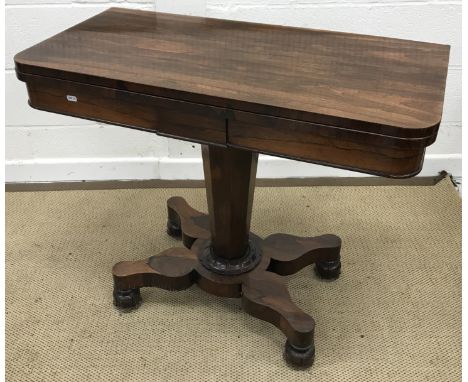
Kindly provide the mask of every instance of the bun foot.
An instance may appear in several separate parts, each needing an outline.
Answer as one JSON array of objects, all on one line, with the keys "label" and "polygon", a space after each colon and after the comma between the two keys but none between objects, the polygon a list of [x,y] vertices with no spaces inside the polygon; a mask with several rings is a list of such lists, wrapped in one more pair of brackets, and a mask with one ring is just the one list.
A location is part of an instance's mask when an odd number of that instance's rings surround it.
[{"label": "bun foot", "polygon": [[139,287],[134,289],[130,289],[120,290],[114,289],[113,295],[114,299],[114,305],[119,308],[126,311],[132,310],[138,308],[141,303],[141,297]]},{"label": "bun foot", "polygon": [[304,348],[299,348],[292,345],[286,340],[284,355],[286,362],[291,365],[298,368],[307,368],[313,365],[315,357],[315,348],[313,344],[308,347]]},{"label": "bun foot", "polygon": [[180,226],[175,224],[171,221],[169,220],[167,223],[167,229],[166,231],[169,236],[176,238],[180,238],[182,234],[182,232]]},{"label": "bun foot", "polygon": [[190,249],[196,239],[210,239],[209,222],[209,216],[194,209],[181,197],[170,197],[167,202],[168,218],[166,231],[168,235],[177,239],[182,239],[183,243],[186,248]]},{"label": "bun foot", "polygon": [[317,262],[315,268],[316,272],[320,278],[325,279],[333,280],[338,278],[341,272],[341,261],[339,260],[333,260],[335,261],[331,261]]}]

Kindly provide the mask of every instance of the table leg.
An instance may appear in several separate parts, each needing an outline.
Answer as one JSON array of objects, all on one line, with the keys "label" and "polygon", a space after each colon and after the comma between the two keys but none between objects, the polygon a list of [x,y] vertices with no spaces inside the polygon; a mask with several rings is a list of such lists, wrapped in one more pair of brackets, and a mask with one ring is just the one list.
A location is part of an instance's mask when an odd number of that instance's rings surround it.
[{"label": "table leg", "polygon": [[168,211],[167,233],[172,236],[181,238],[186,248],[173,248],[141,261],[126,261],[116,264],[113,269],[114,283],[114,302],[116,306],[128,310],[139,306],[141,299],[139,291],[140,287],[157,287],[170,290],[179,290],[187,288],[195,283],[202,289],[217,296],[242,298],[243,308],[250,314],[275,325],[287,336],[284,357],[290,364],[301,367],[308,367],[313,363],[315,352],[313,337],[315,324],[313,319],[291,301],[283,276],[292,274],[313,263],[320,278],[335,279],[339,276],[341,268],[340,255],[341,239],[334,235],[324,235],[316,237],[301,237],[285,234],[275,234],[262,239],[250,232],[250,222],[257,162],[257,154],[237,149],[208,146],[203,146],[203,156],[209,215],[193,209],[182,197],[172,197],[167,201]]}]

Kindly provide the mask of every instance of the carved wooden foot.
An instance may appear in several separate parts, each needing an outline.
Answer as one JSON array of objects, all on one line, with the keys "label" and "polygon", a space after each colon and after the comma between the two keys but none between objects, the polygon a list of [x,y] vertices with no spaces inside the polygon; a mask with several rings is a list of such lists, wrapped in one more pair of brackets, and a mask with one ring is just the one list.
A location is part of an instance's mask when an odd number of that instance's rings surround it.
[{"label": "carved wooden foot", "polygon": [[181,290],[190,287],[195,281],[196,274],[194,270],[197,263],[197,257],[193,252],[185,248],[172,248],[164,251],[160,254],[141,261],[125,261],[115,264],[112,271],[114,280],[114,303],[117,307],[125,309],[137,308],[141,300],[139,289],[142,287],[157,287],[168,290]]},{"label": "carved wooden foot", "polygon": [[263,242],[263,252],[271,259],[268,270],[276,273],[280,275],[289,275],[297,272],[306,266],[315,263],[317,273],[320,277],[328,279],[335,279],[339,277],[341,266],[340,258],[341,240],[338,236],[329,234],[315,237],[301,237],[285,234],[275,234],[267,237]]},{"label": "carved wooden foot", "polygon": [[189,250],[196,239],[207,239],[210,237],[209,224],[209,219],[208,215],[194,209],[188,204],[184,198],[175,196],[168,199],[167,204],[168,212],[167,233],[171,236],[178,238],[182,238],[183,243]]},{"label": "carved wooden foot", "polygon": [[284,354],[286,361],[294,366],[303,367],[308,367],[312,365],[315,357],[314,336],[315,323],[313,319],[296,306],[292,301],[287,289],[284,278],[271,272],[263,272],[250,275],[246,277],[242,284],[242,305],[245,311],[255,317],[271,323],[277,327],[284,333],[287,338]]},{"label": "carved wooden foot", "polygon": [[114,301],[114,305],[123,310],[126,311],[132,310],[138,308],[141,302],[140,288],[133,288],[131,289],[114,289],[113,293]]}]

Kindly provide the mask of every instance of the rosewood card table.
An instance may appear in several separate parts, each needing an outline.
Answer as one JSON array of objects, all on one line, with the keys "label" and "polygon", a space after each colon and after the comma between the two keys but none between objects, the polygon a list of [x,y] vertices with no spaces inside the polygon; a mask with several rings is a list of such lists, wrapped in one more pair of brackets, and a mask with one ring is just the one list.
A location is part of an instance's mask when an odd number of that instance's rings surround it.
[{"label": "rosewood card table", "polygon": [[449,54],[449,46],[389,38],[158,13],[117,8],[112,8],[16,55],[15,60],[17,77],[27,84],[30,105],[37,109],[134,128],[170,137],[201,143],[209,214],[194,210],[181,196],[168,199],[167,234],[182,239],[184,247],[172,248],[142,261],[121,261],[113,267],[115,305],[126,310],[140,305],[140,288],[148,286],[180,291],[195,283],[204,290],[218,296],[240,298],[246,312],[279,328],[287,338],[284,354],[290,364],[307,368],[314,360],[314,320],[292,302],[283,277],[314,263],[317,274],[326,279],[336,279],[340,272],[340,238],[331,234],[314,237],[299,237],[289,234],[274,234],[263,239],[250,231],[250,225],[258,152],[393,178],[412,177],[420,171],[426,147],[435,141],[441,118]]}]

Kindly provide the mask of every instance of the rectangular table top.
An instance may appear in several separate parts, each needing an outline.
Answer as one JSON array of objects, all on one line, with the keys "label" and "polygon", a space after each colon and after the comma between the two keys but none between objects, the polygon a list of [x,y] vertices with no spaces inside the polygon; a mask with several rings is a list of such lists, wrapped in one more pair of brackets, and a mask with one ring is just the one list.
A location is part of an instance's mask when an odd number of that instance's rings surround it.
[{"label": "rectangular table top", "polygon": [[112,8],[16,55],[15,59],[17,72],[73,81],[243,111],[401,138],[427,138],[435,135],[441,119],[450,46],[390,38],[195,17],[116,8]]}]

